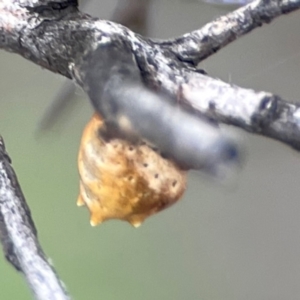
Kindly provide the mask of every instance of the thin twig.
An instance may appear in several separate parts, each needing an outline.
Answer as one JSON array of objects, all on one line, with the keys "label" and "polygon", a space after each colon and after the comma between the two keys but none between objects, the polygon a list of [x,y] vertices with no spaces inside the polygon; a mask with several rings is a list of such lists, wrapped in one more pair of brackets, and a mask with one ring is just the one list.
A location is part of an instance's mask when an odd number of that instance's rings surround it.
[{"label": "thin twig", "polygon": [[0,136],[0,236],[5,255],[9,262],[19,271],[24,275],[36,299],[41,300],[65,300],[70,299],[66,292],[63,284],[57,275],[43,251],[38,241],[36,229],[33,222],[30,211],[21,190],[14,171],[11,166],[11,162],[6,152],[3,140]]},{"label": "thin twig", "polygon": [[202,27],[202,28],[186,34],[178,38],[172,39],[158,43],[159,45],[163,44],[173,51],[173,52],[180,60],[192,63],[196,66],[200,62],[242,36],[265,24],[269,23],[280,15],[290,13],[300,8],[300,1],[294,0],[278,0],[274,1],[260,0],[256,0],[236,10],[218,18]]}]

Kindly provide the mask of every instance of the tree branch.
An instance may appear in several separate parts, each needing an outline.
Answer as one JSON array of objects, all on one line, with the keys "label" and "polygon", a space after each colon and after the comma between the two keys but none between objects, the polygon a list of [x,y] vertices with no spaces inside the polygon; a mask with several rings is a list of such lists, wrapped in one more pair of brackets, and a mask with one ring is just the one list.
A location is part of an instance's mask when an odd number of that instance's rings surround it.
[{"label": "tree branch", "polygon": [[31,214],[21,190],[14,172],[10,164],[11,162],[5,150],[3,139],[0,136],[0,238],[7,260],[19,271],[24,275],[36,299],[43,300],[55,299],[64,300],[70,299],[66,292],[63,284],[50,264],[48,259],[45,255],[38,241],[36,229],[32,219]]},{"label": "tree branch", "polygon": [[213,54],[240,37],[265,24],[269,23],[280,15],[290,13],[300,8],[300,1],[294,0],[279,0],[273,1],[261,0],[257,0],[236,10],[218,18],[215,20],[207,24],[202,28],[186,34],[181,37],[158,43],[160,45],[164,44],[167,48],[172,49],[173,53],[181,60],[186,62],[193,63],[195,66],[203,60]]},{"label": "tree branch", "polygon": [[[195,67],[198,62],[240,36],[245,34],[261,25],[269,22],[280,15],[297,10],[300,6],[300,0],[288,0],[284,1],[274,0],[258,0],[208,24],[201,29],[176,39],[165,41],[160,41],[143,38],[122,26],[111,22],[97,19],[81,13],[77,9],[74,1],[61,0],[54,1],[44,0],[40,2],[29,0],[16,0],[12,2],[7,0],[0,0],[0,47],[4,49],[18,53],[28,59],[52,71],[74,79],[88,92],[89,82],[83,82],[79,75],[87,58],[91,59],[98,48],[117,47],[121,56],[122,52],[130,51],[140,76],[144,84],[153,91],[163,92],[180,105],[191,107],[199,113],[217,121],[237,126],[251,132],[274,138],[300,150],[300,135],[298,119],[298,106],[270,93],[253,91],[228,84],[200,73]],[[119,63],[118,58],[115,63]]]},{"label": "tree branch", "polygon": [[[249,132],[269,137],[282,142],[290,146],[296,150],[300,151],[300,105],[287,102],[280,97],[266,92],[257,92],[224,83],[222,81],[212,80],[201,74],[194,75],[194,72],[184,71],[185,83],[181,85],[184,102],[185,100],[198,111],[223,123],[236,126]],[[198,96],[201,92],[201,97]]]}]

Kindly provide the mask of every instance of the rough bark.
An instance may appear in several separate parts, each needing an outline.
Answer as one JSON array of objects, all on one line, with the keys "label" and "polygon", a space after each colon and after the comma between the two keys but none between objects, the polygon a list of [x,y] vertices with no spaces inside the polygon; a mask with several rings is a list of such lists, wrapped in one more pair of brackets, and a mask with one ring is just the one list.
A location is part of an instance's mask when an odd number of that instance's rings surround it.
[{"label": "rough bark", "polygon": [[[283,142],[298,150],[300,149],[299,106],[284,100],[280,97],[266,92],[258,92],[228,84],[202,73],[195,66],[203,59],[214,53],[237,38],[283,14],[297,10],[300,5],[300,0],[274,1],[261,0],[255,1],[208,24],[200,29],[172,40],[162,41],[146,39],[124,27],[115,23],[90,17],[78,11],[76,1],[49,1],[17,0],[13,1],[3,0],[0,3],[0,48],[17,53],[43,67],[72,79],[80,77],[74,76],[83,63],[83,57],[90,56],[97,48],[105,46],[113,47],[117,44],[121,53],[125,48],[131,52],[144,84],[153,91],[162,91],[168,94],[173,100],[190,107],[199,113],[219,122],[234,125],[251,132],[273,138]],[[85,84],[79,81],[79,86]]]},{"label": "rough bark", "polygon": [[0,238],[6,258],[15,268],[23,274],[29,285],[36,299],[45,300],[63,300],[70,299],[66,292],[63,284],[60,280],[43,251],[38,241],[36,229],[32,219],[31,214],[19,184],[15,173],[11,165],[11,161],[5,149],[3,140],[0,136]]}]

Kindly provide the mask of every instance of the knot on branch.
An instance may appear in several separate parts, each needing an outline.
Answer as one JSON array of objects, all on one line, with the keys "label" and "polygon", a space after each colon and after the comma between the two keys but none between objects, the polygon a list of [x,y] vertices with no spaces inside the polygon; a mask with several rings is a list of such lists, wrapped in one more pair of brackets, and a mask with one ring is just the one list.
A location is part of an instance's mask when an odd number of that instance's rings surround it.
[{"label": "knot on branch", "polygon": [[281,111],[279,97],[270,94],[266,94],[261,100],[260,104],[255,114],[253,114],[252,121],[253,128],[254,127],[256,127],[258,131],[265,131],[274,121],[275,120],[279,118]]}]

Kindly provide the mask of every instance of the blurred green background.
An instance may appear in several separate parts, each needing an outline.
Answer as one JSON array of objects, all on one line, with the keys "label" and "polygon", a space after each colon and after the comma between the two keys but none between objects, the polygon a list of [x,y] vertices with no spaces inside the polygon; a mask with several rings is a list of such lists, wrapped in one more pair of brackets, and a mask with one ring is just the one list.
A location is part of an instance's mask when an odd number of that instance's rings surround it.
[{"label": "blurred green background", "polygon": [[[76,104],[56,127],[38,138],[36,134],[37,125],[45,109],[64,80],[58,75],[52,74],[16,55],[0,51],[0,129],[38,229],[40,242],[66,285],[73,299],[93,300],[97,299],[114,300],[122,299],[139,300],[159,299],[164,300],[231,300],[300,299],[300,220],[299,182],[300,172],[300,155],[280,143],[241,132],[247,151],[246,162],[238,176],[228,184],[220,185],[199,174],[190,174],[186,195],[177,205],[149,219],[138,230],[121,221],[111,221],[95,228],[90,227],[88,213],[85,208],[77,208],[75,204],[78,191],[77,154],[81,133],[92,112],[90,105],[84,95],[78,93],[75,100]],[[300,12],[289,14],[241,39],[202,63],[202,67],[211,75],[245,87],[277,93],[287,99],[298,101],[300,89]],[[156,0],[151,7],[151,36],[162,38],[172,37],[200,27],[216,17],[227,12],[229,8],[214,6],[195,1],[173,0]],[[33,299],[23,278],[1,256],[0,261],[0,299]],[[114,9],[115,1],[103,0],[92,3],[85,9],[92,14],[108,18]]]}]

